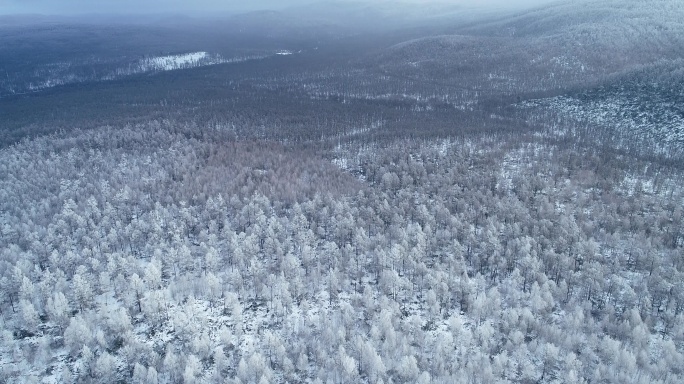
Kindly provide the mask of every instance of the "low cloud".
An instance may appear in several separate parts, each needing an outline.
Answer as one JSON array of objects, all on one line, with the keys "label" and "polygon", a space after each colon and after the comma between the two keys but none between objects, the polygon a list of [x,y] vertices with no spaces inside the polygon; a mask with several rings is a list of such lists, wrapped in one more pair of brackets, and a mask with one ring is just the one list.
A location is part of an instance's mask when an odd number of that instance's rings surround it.
[{"label": "low cloud", "polygon": [[[0,0],[0,14],[25,13],[60,14],[101,13],[178,13],[186,12],[199,13],[246,11],[260,9],[278,9],[311,3],[332,2],[334,0],[254,0],[246,1],[196,0],[191,2],[184,0],[43,0]],[[433,2],[467,6],[527,6],[551,1],[549,0],[420,0],[404,0],[405,2],[420,3],[429,3]],[[357,2],[377,3],[382,2],[392,2],[388,0],[362,0]]]}]

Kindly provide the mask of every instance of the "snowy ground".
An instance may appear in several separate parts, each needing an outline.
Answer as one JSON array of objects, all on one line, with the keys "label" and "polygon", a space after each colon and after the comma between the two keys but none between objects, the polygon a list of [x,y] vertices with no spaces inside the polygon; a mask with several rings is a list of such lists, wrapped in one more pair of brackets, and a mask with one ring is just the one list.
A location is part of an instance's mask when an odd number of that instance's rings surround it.
[{"label": "snowy ground", "polygon": [[[209,57],[208,52],[195,52],[185,54],[166,56],[154,57],[154,58],[145,60],[153,69],[160,70],[174,70],[189,67],[199,66],[201,62]],[[221,62],[220,56],[217,56],[218,62]]]}]

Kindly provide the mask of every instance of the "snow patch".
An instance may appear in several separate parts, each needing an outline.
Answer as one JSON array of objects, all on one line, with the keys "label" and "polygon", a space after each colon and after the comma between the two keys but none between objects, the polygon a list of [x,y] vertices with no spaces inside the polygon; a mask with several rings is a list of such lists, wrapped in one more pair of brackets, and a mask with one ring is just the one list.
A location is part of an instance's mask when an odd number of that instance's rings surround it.
[{"label": "snow patch", "polygon": [[209,56],[207,52],[196,52],[178,55],[162,56],[145,60],[145,63],[159,70],[163,70],[167,71],[190,67],[198,66],[202,60]]}]

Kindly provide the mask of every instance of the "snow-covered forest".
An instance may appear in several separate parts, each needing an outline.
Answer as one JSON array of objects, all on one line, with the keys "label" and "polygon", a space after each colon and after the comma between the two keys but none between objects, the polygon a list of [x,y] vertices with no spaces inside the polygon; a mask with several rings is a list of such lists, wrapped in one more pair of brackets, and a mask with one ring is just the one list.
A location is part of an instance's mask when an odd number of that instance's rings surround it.
[{"label": "snow-covered forest", "polygon": [[[296,25],[288,12],[235,17],[222,33],[243,39],[227,47],[217,31],[209,40],[201,31],[219,27],[202,25],[194,35],[160,30],[125,46],[124,42],[150,26],[0,27],[0,53],[15,52],[1,67],[7,74],[0,87],[49,75],[50,61],[79,63],[77,69],[95,77],[38,89],[28,95],[0,93],[0,383],[449,383],[684,383],[684,179],[681,105],[683,6],[677,1],[655,1],[648,8],[638,1],[562,2],[516,14],[441,14],[401,30],[380,4],[377,13],[341,5],[330,12],[377,18],[379,25],[351,33],[310,9],[320,23]],[[42,45],[44,29],[65,38],[41,54],[21,49]],[[132,62],[131,71],[101,82],[98,73]],[[81,33],[90,37],[72,52],[68,42]],[[639,57],[628,54],[641,40],[651,45]],[[116,45],[117,49],[94,60],[98,47]],[[8,44],[29,29],[37,35]],[[74,69],[64,64],[60,77]]]},{"label": "snow-covered forest", "polygon": [[682,174],[624,158],[546,144],[500,138],[411,142],[401,141],[384,148],[358,148],[359,179],[336,168],[329,161],[272,143],[267,153],[254,143],[226,142],[217,135],[197,139],[170,121],[132,127],[110,128],[46,137],[4,149],[1,154],[2,260],[3,380],[51,377],[53,381],[212,382],[476,382],[678,382],[682,380],[684,329]]}]

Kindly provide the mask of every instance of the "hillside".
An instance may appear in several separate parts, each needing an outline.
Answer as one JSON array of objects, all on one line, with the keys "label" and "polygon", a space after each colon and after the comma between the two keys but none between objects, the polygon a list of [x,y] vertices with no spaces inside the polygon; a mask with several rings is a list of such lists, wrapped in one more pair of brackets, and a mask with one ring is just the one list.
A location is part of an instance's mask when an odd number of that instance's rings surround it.
[{"label": "hillside", "polygon": [[455,34],[427,37],[402,43],[390,48],[380,57],[381,67],[387,72],[416,79],[441,79],[449,84],[482,88],[484,92],[510,94],[539,91],[562,90],[567,88],[594,84],[613,74],[626,72],[640,66],[650,64],[662,59],[678,59],[684,55],[684,10],[677,1],[661,1],[647,2],[630,0],[626,1],[601,1],[561,2],[541,8],[467,27],[453,27]]},{"label": "hillside", "polygon": [[[568,127],[576,132],[570,135],[596,136],[594,139],[608,145],[647,157],[652,156],[679,160],[684,159],[684,108],[684,78],[682,74],[683,60],[660,63],[611,80],[598,87],[551,98],[532,100],[520,104],[523,108],[531,108],[533,115],[541,114],[553,115],[555,119],[562,119]],[[534,119],[545,119],[549,117],[534,116]]]}]

